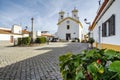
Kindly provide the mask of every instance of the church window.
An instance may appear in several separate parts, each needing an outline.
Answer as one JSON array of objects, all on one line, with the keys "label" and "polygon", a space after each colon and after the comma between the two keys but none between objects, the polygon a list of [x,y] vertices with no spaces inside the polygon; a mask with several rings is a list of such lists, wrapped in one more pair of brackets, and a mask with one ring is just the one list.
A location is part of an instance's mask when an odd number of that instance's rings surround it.
[{"label": "church window", "polygon": [[61,19],[63,19],[63,16],[61,14]]},{"label": "church window", "polygon": [[67,23],[70,23],[70,21],[67,21]]},{"label": "church window", "polygon": [[70,25],[67,25],[67,29],[70,29]]},{"label": "church window", "polygon": [[76,15],[73,16],[76,17]]}]

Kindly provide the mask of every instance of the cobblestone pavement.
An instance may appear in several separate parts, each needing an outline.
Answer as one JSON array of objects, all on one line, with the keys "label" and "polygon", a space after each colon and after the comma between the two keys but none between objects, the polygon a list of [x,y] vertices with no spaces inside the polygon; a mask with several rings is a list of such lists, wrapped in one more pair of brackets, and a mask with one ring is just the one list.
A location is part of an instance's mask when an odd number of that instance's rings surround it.
[{"label": "cobblestone pavement", "polygon": [[61,73],[60,75],[58,64],[58,57],[63,54],[67,52],[70,52],[79,53],[81,50],[86,49],[87,45],[88,44],[74,43],[49,43],[51,44],[37,47],[14,47],[4,46],[0,45],[0,80],[62,80]]}]

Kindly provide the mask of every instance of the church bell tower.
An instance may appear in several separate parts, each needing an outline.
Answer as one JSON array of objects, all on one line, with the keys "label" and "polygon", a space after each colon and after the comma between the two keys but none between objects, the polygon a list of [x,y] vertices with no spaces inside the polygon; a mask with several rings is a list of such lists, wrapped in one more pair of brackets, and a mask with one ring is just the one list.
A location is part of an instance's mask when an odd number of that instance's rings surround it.
[{"label": "church bell tower", "polygon": [[65,12],[61,10],[59,13],[59,21],[60,21],[65,18],[64,17]]},{"label": "church bell tower", "polygon": [[75,20],[79,20],[78,13],[78,11],[75,7],[72,11],[72,18],[77,19]]}]

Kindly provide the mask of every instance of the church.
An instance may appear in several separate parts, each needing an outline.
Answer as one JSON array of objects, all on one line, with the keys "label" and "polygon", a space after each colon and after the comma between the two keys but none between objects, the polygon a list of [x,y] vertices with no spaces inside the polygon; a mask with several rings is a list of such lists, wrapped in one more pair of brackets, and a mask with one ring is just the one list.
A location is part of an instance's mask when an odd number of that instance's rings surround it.
[{"label": "church", "polygon": [[77,40],[81,41],[83,36],[82,32],[83,34],[83,27],[80,21],[79,20],[78,11],[75,7],[72,11],[72,16],[70,17],[68,13],[66,17],[65,14],[65,12],[61,10],[59,13],[59,17],[57,25],[58,25],[58,29],[56,35],[59,40],[66,41],[72,41],[77,39]]}]

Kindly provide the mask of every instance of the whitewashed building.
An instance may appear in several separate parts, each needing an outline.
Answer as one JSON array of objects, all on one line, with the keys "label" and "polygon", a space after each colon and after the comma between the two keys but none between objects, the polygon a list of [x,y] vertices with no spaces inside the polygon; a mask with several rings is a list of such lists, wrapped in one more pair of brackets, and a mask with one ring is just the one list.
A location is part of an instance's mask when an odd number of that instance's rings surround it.
[{"label": "whitewashed building", "polygon": [[71,18],[68,14],[66,18],[65,16],[65,12],[64,11],[60,11],[59,14],[59,19],[57,25],[58,25],[58,29],[56,35],[56,36],[58,39],[68,41],[73,39],[77,39],[82,40],[83,35],[82,37],[82,35],[83,27],[80,21],[79,20],[78,11],[75,7],[73,11],[72,9],[72,14]]},{"label": "whitewashed building", "polygon": [[94,46],[101,48],[106,48],[110,49],[119,50],[120,52],[120,0],[104,0],[104,1],[100,7],[96,16],[91,27],[88,29],[91,30],[93,33],[93,38],[95,39],[96,43],[96,45]]},{"label": "whitewashed building", "polygon": [[11,29],[7,28],[4,28],[0,27],[0,42],[9,42],[13,43],[15,39],[16,40],[18,38],[24,37],[28,37],[29,36],[29,32],[25,30],[22,30],[22,27],[17,25],[13,25]]},{"label": "whitewashed building", "polygon": [[37,34],[36,36],[39,37],[43,36],[46,37],[53,37],[53,35],[48,32],[50,31],[37,31],[36,35]]}]

